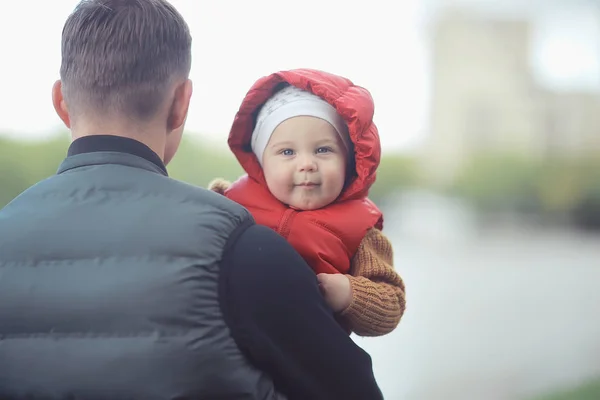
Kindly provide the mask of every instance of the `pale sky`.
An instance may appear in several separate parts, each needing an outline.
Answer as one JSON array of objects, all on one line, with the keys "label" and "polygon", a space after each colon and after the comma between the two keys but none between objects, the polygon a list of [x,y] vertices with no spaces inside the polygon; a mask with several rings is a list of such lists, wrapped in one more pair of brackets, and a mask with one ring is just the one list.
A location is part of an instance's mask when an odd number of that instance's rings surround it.
[{"label": "pale sky", "polygon": [[[225,145],[227,132],[241,100],[254,81],[261,76],[283,69],[309,67],[327,70],[347,77],[370,90],[375,100],[375,121],[379,127],[384,149],[408,149],[421,140],[427,129],[429,82],[427,49],[422,27],[424,8],[419,0],[371,0],[354,4],[341,0],[308,0],[294,4],[277,0],[212,1],[172,0],[189,24],[193,37],[193,63],[191,78],[194,82],[194,90],[186,132],[206,135]],[[3,102],[0,120],[0,133],[22,138],[39,138],[62,129],[52,107],[50,93],[52,84],[59,76],[61,31],[64,21],[79,0],[30,0],[11,2],[3,6],[0,15],[0,37]],[[589,12],[567,14],[545,15],[537,32],[536,62],[543,78],[556,85],[600,85],[598,55],[600,34],[597,21],[588,17]]]}]

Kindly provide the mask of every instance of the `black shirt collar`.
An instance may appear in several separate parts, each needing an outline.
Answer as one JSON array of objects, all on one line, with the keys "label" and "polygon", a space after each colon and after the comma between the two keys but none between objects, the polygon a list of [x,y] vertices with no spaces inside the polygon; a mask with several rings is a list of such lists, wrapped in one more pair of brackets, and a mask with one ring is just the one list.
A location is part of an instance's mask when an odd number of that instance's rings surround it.
[{"label": "black shirt collar", "polygon": [[67,156],[72,156],[77,154],[97,152],[118,152],[131,154],[145,159],[153,163],[157,166],[167,175],[166,167],[158,155],[146,145],[134,139],[124,137],[109,135],[93,135],[79,138],[72,142],[68,150]]}]

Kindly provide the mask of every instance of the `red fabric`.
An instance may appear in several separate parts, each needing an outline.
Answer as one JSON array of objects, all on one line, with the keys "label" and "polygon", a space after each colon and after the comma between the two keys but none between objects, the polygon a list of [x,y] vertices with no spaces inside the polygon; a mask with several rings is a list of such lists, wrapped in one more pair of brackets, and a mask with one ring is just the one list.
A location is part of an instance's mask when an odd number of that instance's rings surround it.
[{"label": "red fabric", "polygon": [[[245,206],[253,215],[257,223],[271,227],[285,237],[305,259],[317,273],[348,273],[350,261],[367,231],[374,227],[381,229],[383,221],[382,213],[366,196],[376,177],[376,170],[380,161],[381,150],[378,131],[373,122],[374,105],[370,92],[345,78],[309,68],[279,72],[259,79],[247,93],[234,120],[228,141],[229,146],[247,174],[232,184],[224,194],[229,198]],[[355,152],[356,175],[334,203],[319,210],[299,211],[289,208],[273,197],[267,189],[262,169],[250,147],[250,141],[257,113],[269,97],[279,88],[281,83],[287,83],[311,92],[329,102],[345,120]]]}]

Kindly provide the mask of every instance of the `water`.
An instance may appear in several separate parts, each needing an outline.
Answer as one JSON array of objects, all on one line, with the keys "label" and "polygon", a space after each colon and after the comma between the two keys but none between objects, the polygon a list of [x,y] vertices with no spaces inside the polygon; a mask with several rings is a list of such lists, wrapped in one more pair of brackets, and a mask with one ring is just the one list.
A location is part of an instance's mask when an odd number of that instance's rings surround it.
[{"label": "water", "polygon": [[[411,217],[387,224],[386,231],[394,244],[396,267],[404,277],[407,288],[407,311],[397,330],[383,338],[354,338],[373,358],[375,372],[386,399],[435,400],[486,400],[523,399],[532,395],[575,384],[586,378],[600,376],[600,238],[585,236],[571,232],[512,228],[477,231],[466,218],[462,225],[455,219],[442,219],[439,210],[434,218],[430,212],[421,213],[422,227],[413,230],[416,210],[410,210]],[[445,221],[445,232],[456,231],[456,235],[428,235],[423,232],[434,232],[439,221]]]}]

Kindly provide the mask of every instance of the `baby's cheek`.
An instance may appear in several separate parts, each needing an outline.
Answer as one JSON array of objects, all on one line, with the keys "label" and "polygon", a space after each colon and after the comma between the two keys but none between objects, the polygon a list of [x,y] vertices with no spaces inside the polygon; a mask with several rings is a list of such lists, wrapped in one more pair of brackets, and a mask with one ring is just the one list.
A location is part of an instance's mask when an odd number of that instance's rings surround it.
[{"label": "baby's cheek", "polygon": [[332,181],[331,190],[333,192],[330,194],[336,198],[340,195],[344,188],[345,182],[345,175],[341,175],[337,177]]},{"label": "baby's cheek", "polygon": [[[267,179],[267,185],[269,190],[274,197],[279,201],[287,204],[289,202],[290,192],[290,188],[287,180],[283,179]],[[272,178],[277,178],[276,176]]]},{"label": "baby's cheek", "polygon": [[281,202],[285,204],[288,204],[290,201],[290,197],[288,193],[284,191],[280,191],[276,192],[271,192],[276,199]]},{"label": "baby's cheek", "polygon": [[265,180],[270,191],[276,190],[279,185],[280,176],[271,168],[266,168],[262,171],[264,172]]}]

